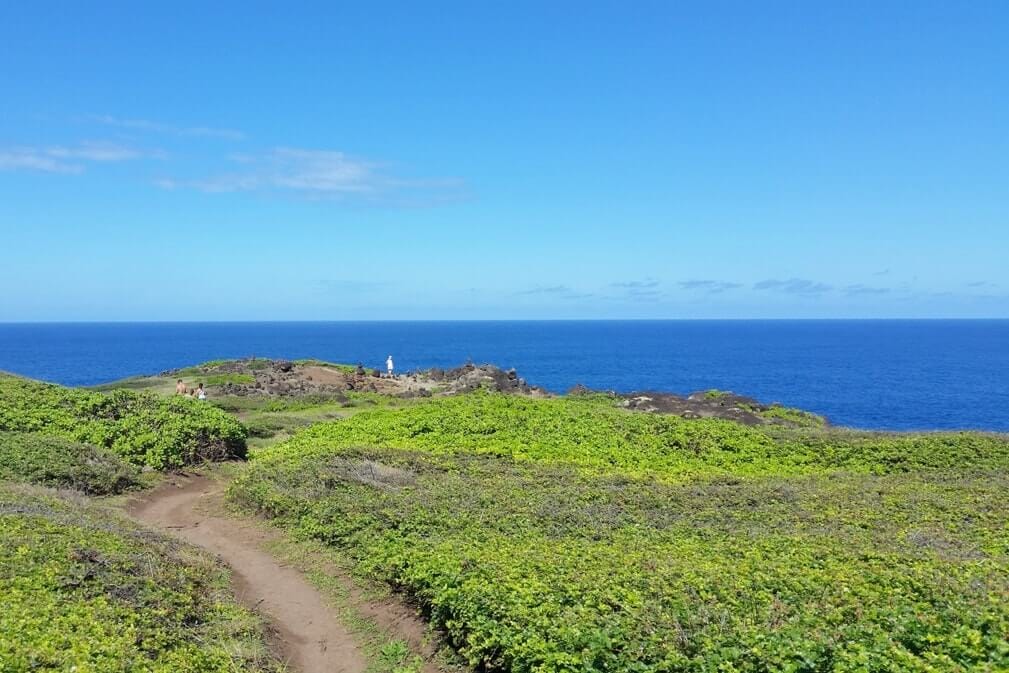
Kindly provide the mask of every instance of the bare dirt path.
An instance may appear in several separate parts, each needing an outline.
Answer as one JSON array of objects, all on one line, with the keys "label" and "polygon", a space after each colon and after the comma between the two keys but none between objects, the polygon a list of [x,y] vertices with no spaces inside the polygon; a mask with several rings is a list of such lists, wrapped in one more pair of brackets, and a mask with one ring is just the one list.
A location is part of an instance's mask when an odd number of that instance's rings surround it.
[{"label": "bare dirt path", "polygon": [[215,514],[220,508],[223,486],[214,480],[200,476],[177,477],[130,504],[129,513],[137,519],[214,553],[231,567],[236,596],[241,602],[263,615],[276,631],[277,648],[293,670],[303,673],[363,673],[368,665],[354,638],[322,596],[297,570],[282,563],[260,548],[269,535],[254,524]]}]

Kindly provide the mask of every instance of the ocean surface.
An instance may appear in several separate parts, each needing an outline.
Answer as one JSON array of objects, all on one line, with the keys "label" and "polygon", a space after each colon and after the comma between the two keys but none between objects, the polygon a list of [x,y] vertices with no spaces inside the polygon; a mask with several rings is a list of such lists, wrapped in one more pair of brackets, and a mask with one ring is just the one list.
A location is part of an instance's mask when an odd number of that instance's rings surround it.
[{"label": "ocean surface", "polygon": [[621,391],[658,390],[682,393],[718,388],[821,413],[837,425],[879,429],[977,429],[1009,431],[1009,321],[509,321],[499,322],[138,323],[0,324],[0,369],[67,385],[91,385],[129,376],[154,373],[212,359],[240,357],[312,358],[382,367],[386,356],[393,353],[399,372],[417,368],[458,366],[469,360],[516,368],[529,383],[562,393],[578,382],[593,388]]}]

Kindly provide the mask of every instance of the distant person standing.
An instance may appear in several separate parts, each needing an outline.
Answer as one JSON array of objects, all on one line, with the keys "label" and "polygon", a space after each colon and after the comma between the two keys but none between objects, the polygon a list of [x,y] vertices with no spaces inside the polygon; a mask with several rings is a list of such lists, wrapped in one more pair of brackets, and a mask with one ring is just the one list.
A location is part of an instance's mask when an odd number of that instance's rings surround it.
[{"label": "distant person standing", "polygon": [[391,378],[394,376],[394,363],[392,355],[389,355],[386,361],[387,373],[388,377]]},{"label": "distant person standing", "polygon": [[197,388],[196,395],[197,399],[202,400],[206,400],[207,398],[203,383],[199,383]]},{"label": "distant person standing", "polygon": [[187,393],[187,389],[182,379],[178,379],[176,387],[176,395],[184,395]]}]

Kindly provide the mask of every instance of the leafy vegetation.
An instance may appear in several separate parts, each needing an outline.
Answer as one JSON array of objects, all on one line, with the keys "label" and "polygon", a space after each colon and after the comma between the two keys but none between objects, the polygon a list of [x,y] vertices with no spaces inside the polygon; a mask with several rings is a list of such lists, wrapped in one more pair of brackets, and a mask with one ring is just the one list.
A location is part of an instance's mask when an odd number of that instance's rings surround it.
[{"label": "leafy vegetation", "polygon": [[69,500],[41,488],[0,484],[0,632],[0,670],[11,673],[46,670],[163,673],[217,673],[279,671],[266,653],[257,619],[232,601],[227,590],[227,577],[221,565],[194,550],[134,526],[109,511],[90,505],[82,497]]},{"label": "leafy vegetation", "polygon": [[105,393],[68,388],[0,374],[0,431],[26,432],[60,437],[108,449],[135,464],[144,464],[157,468],[175,467],[204,460],[243,456],[245,451],[245,429],[237,420],[220,410],[200,401],[181,397],[163,398],[147,393],[122,390]]},{"label": "leafy vegetation", "polygon": [[472,665],[501,671],[729,671],[733,672],[996,671],[1009,669],[1009,439],[979,434],[894,435],[777,427],[750,428],[720,420],[688,420],[622,411],[603,403],[476,394],[393,409],[368,410],[345,420],[313,426],[282,444],[261,451],[232,487],[231,498],[352,556],[359,571],[411,594]]},{"label": "leafy vegetation", "polygon": [[818,428],[826,426],[825,419],[821,416],[804,411],[775,404],[765,409],[755,412],[759,415],[768,419],[778,419],[784,421],[796,427]]},{"label": "leafy vegetation", "polygon": [[367,446],[421,449],[435,453],[475,452],[528,460],[571,463],[598,471],[620,470],[626,474],[655,476],[676,482],[704,475],[780,475],[818,473],[840,469],[881,474],[914,470],[960,467],[991,469],[1009,466],[1009,442],[1004,437],[974,433],[944,434],[891,434],[748,427],[728,420],[710,419],[688,420],[673,416],[629,412],[611,407],[608,403],[566,399],[538,399],[479,392],[412,405],[400,411],[383,410],[363,411],[344,421],[313,425],[277,450],[283,455],[325,454],[333,449]]},{"label": "leafy vegetation", "polygon": [[36,434],[0,432],[0,480],[20,481],[54,487],[74,489],[89,494],[102,495],[119,493],[138,484],[138,470],[107,450],[57,437],[50,437]]},{"label": "leafy vegetation", "polygon": [[274,444],[290,438],[298,431],[317,423],[346,417],[367,409],[398,407],[414,404],[415,400],[399,398],[370,392],[347,391],[337,393],[309,394],[292,397],[258,396],[234,396],[214,397],[211,403],[220,408],[235,414],[247,428],[250,448],[255,449]]}]

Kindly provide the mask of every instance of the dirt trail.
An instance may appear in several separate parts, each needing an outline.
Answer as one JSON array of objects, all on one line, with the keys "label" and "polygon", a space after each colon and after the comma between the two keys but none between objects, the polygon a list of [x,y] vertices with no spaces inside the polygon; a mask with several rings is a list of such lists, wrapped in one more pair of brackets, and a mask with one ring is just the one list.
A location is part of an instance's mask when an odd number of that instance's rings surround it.
[{"label": "dirt trail", "polygon": [[283,564],[260,547],[269,535],[254,524],[213,514],[220,509],[222,486],[216,481],[200,476],[179,477],[145,495],[128,507],[132,516],[214,553],[231,567],[236,596],[243,603],[266,617],[276,631],[277,648],[292,669],[304,673],[363,673],[368,664],[350,632],[340,622],[319,592],[296,570]]}]

